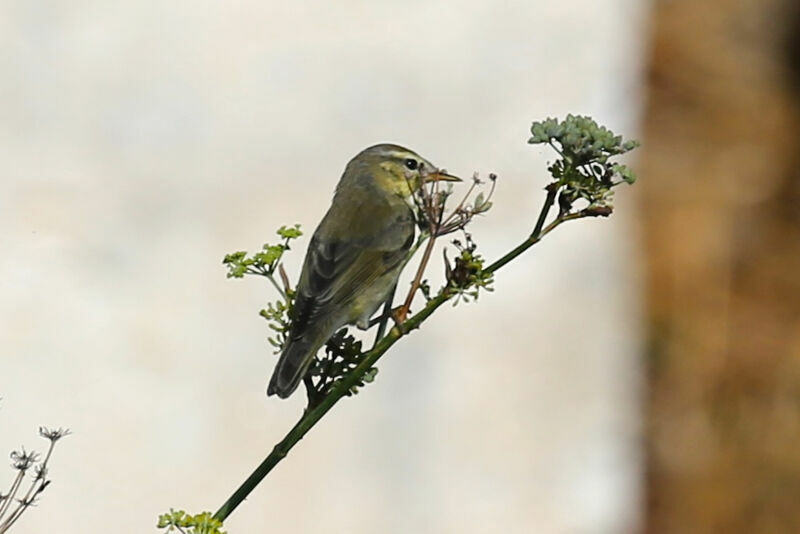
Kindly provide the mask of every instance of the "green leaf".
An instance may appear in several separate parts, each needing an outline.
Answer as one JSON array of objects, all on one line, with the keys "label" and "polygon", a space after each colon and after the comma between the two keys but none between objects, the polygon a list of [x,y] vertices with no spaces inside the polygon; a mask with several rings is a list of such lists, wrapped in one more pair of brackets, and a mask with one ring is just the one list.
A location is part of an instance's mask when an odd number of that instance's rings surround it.
[{"label": "green leaf", "polygon": [[300,229],[301,228],[300,224],[296,224],[292,227],[282,226],[277,230],[277,234],[281,237],[288,240],[298,238],[304,234]]},{"label": "green leaf", "polygon": [[282,226],[277,230],[278,235],[285,239],[285,242],[274,245],[268,243],[263,245],[261,250],[249,257],[246,251],[237,251],[224,256],[223,263],[228,269],[226,276],[230,278],[241,278],[245,275],[252,274],[268,277],[276,284],[273,276],[283,255],[289,248],[288,242],[302,235],[299,223],[292,227]]},{"label": "green leaf", "polygon": [[618,164],[614,164],[612,167],[613,172],[617,175],[623,180],[629,184],[633,184],[636,180],[636,175],[630,168],[625,165]]},{"label": "green leaf", "polygon": [[222,521],[217,519],[209,512],[203,512],[192,516],[181,510],[176,511],[171,509],[169,513],[160,515],[158,519],[157,528],[162,529],[167,527],[167,532],[171,532],[176,528],[183,530],[189,528],[192,534],[227,534],[220,529],[223,525]]},{"label": "green leaf", "polygon": [[483,192],[479,192],[474,201],[474,209],[478,210],[483,204],[484,202],[485,196]]},{"label": "green leaf", "polygon": [[253,255],[253,263],[261,267],[269,269],[280,259],[285,249],[284,245],[273,245],[265,244],[262,248],[263,251]]},{"label": "green leaf", "polygon": [[369,383],[373,382],[375,378],[378,373],[378,368],[374,367],[373,367],[366,371],[363,376],[361,380],[365,383]]}]

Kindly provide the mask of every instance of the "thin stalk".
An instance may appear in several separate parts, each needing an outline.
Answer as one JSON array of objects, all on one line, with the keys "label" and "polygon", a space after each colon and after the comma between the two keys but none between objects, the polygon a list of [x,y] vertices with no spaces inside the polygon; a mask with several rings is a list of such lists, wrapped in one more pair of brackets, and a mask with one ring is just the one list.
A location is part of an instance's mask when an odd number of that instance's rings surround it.
[{"label": "thin stalk", "polygon": [[264,478],[326,413],[361,380],[363,376],[381,357],[392,345],[411,330],[418,327],[424,320],[451,297],[450,293],[445,291],[430,300],[422,310],[403,323],[392,328],[387,335],[378,342],[374,348],[365,354],[362,360],[352,373],[343,378],[317,406],[306,412],[280,442],[276,444],[272,451],[214,515],[216,519],[223,521],[229,516]]},{"label": "thin stalk", "polygon": [[517,257],[539,241],[558,226],[568,221],[589,217],[606,216],[606,214],[593,212],[589,210],[582,210],[580,211],[560,216],[555,219],[549,224],[538,232],[538,235],[534,233],[516,247],[484,269],[484,272],[494,273],[508,263]]},{"label": "thin stalk", "polygon": [[43,476],[36,476],[31,486],[22,501],[28,501],[38,493],[38,489],[44,482],[47,468],[47,464],[54,448],[55,441],[51,441],[47,452],[44,459],[40,465],[38,473],[39,473]]},{"label": "thin stalk", "polygon": [[9,516],[0,526],[0,534],[7,532],[10,528],[16,521],[20,517],[27,506],[23,501],[18,504],[17,508],[15,508]]},{"label": "thin stalk", "polygon": [[10,488],[4,501],[0,505],[0,519],[7,512],[10,505],[14,498],[23,478],[25,474],[23,470],[19,470]]},{"label": "thin stalk", "polygon": [[291,285],[287,274],[284,267],[282,262],[278,267],[279,273],[283,284],[284,290],[284,295],[288,297],[288,294],[291,290]]},{"label": "thin stalk", "polygon": [[[428,237],[428,241],[410,289],[403,304],[395,318],[397,322],[403,322],[408,314],[415,295],[420,286],[423,275],[429,261],[436,238],[439,234],[443,215],[443,206],[438,206],[439,199],[438,192],[439,181],[433,183],[432,190],[429,192],[423,185],[422,194],[423,206],[422,211],[424,212],[429,224]],[[411,254],[417,250],[423,240],[422,234]]]},{"label": "thin stalk", "polygon": [[279,293],[284,300],[284,301],[288,303],[288,298],[286,292],[280,286],[277,282],[272,274],[266,272],[266,276],[270,281],[275,288]]},{"label": "thin stalk", "polygon": [[463,209],[464,205],[478,183],[476,179],[473,180],[465,195],[455,209],[453,209],[451,213],[441,226],[445,226],[450,223],[453,218],[456,217],[460,210]]},{"label": "thin stalk", "polygon": [[531,237],[538,237],[542,229],[548,214],[555,201],[558,190],[558,182],[553,182],[546,187],[547,195],[535,226],[530,236]]},{"label": "thin stalk", "polygon": [[436,236],[432,234],[428,241],[415,277],[412,283],[411,288],[401,309],[398,314],[397,318],[401,323],[407,315],[416,292],[420,286],[423,274],[431,255],[433,247],[435,243]]}]

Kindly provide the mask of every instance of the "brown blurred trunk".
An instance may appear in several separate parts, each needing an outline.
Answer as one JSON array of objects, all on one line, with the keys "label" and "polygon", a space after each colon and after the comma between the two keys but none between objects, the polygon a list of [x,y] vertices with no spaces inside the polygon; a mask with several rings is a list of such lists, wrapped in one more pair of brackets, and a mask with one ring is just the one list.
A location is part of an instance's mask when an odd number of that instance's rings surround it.
[{"label": "brown blurred trunk", "polygon": [[800,84],[797,77],[800,54],[800,0],[663,0],[655,2],[641,180],[647,259],[649,328],[648,489],[645,532],[668,534],[725,533],[800,533],[800,172]]}]

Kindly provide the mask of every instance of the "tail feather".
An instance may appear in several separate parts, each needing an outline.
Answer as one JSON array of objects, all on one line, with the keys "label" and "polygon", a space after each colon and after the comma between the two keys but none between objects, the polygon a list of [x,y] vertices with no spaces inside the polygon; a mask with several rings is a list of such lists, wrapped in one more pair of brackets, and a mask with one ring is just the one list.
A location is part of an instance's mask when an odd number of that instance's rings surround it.
[{"label": "tail feather", "polygon": [[287,398],[293,393],[301,381],[313,359],[314,354],[321,346],[302,338],[297,340],[288,342],[283,351],[272,375],[267,391],[268,396],[275,394],[281,398]]}]

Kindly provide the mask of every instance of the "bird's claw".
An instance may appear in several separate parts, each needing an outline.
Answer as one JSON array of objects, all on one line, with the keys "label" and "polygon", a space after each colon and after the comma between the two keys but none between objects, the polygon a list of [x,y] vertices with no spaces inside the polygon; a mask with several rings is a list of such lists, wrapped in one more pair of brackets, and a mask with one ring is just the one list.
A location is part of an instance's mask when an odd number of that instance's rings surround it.
[{"label": "bird's claw", "polygon": [[394,322],[396,326],[398,326],[405,322],[406,319],[410,310],[405,308],[405,306],[399,306],[391,310],[390,315]]}]

